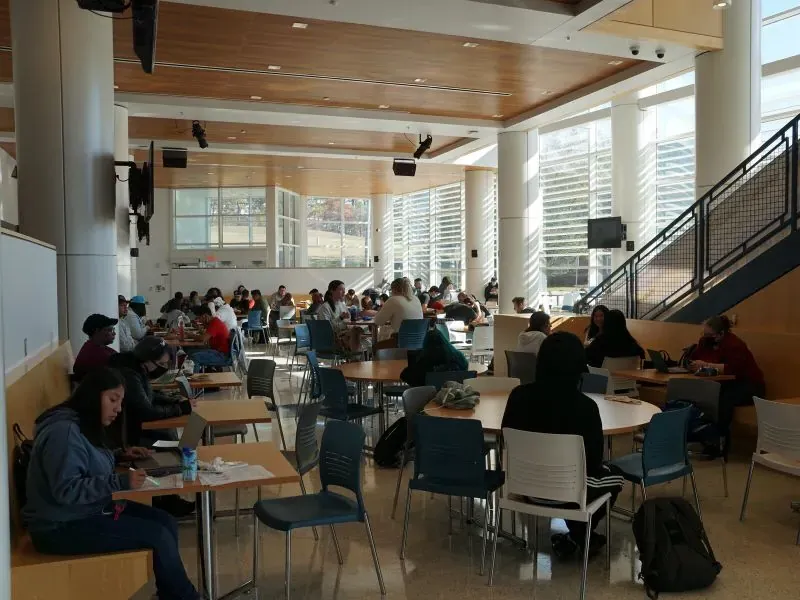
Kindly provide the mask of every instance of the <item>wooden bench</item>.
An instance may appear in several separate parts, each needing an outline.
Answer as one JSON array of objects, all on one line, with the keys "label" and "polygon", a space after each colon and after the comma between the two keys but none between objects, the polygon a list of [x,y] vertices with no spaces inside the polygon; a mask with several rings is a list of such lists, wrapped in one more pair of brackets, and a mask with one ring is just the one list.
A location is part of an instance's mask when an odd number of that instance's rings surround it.
[{"label": "wooden bench", "polygon": [[[42,555],[35,550],[29,537],[23,530],[12,477],[9,488],[12,536],[11,555],[11,574],[12,596],[15,600],[104,600],[129,598],[146,584],[150,576],[152,560],[151,551],[136,551],[98,555],[66,556]],[[45,356],[23,373],[15,372],[7,375],[6,403],[9,473],[12,473],[14,438],[11,429],[14,423],[19,423],[25,435],[32,436],[34,420],[41,412],[65,400],[70,394],[69,370],[72,357],[69,343],[64,343]]]}]

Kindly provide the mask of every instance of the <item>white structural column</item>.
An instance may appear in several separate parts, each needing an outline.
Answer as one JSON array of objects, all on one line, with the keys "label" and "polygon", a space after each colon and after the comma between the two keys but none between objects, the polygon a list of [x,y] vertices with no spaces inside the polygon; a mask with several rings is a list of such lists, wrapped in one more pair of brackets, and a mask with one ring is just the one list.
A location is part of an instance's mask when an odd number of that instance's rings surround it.
[{"label": "white structural column", "polygon": [[113,52],[111,19],[80,9],[74,0],[11,0],[12,53],[13,57],[20,227],[23,233],[55,245],[57,252],[58,278],[59,338],[70,340],[76,352],[86,339],[81,330],[84,319],[93,312],[116,316],[117,268],[114,173]]},{"label": "white structural column", "polygon": [[371,197],[371,263],[373,267],[373,283],[376,288],[380,289],[384,281],[391,282],[393,270],[393,266],[391,262],[392,226],[391,194],[376,194]]},{"label": "white structural column", "polygon": [[280,189],[274,186],[267,186],[266,191],[265,204],[267,217],[266,224],[267,247],[266,266],[269,268],[277,268],[279,265],[279,247],[281,241],[278,234],[279,230],[278,224],[279,218],[279,207],[278,196]]},{"label": "white structural column", "polygon": [[697,57],[695,90],[696,106],[696,174],[697,196],[701,196],[751,154],[759,139],[761,116],[761,0],[736,0],[723,14],[724,50],[705,53]]},{"label": "white structural column", "polygon": [[[129,168],[117,166],[115,170],[118,177],[115,190],[116,196],[117,260],[117,284],[118,294],[122,295],[129,299],[134,294],[135,282],[132,273],[132,259],[130,255],[131,243],[131,236],[128,180],[129,174]],[[125,162],[129,160],[128,136],[128,110],[126,106],[114,105],[114,161]]]},{"label": "white structural column", "polygon": [[[11,516],[10,518],[9,493],[10,488],[8,468],[9,460],[0,461],[0,489],[5,490],[0,495],[0,599],[5,600],[11,598],[11,590],[10,575],[11,571],[10,554],[11,547],[10,528]],[[6,399],[5,394],[5,365],[3,355],[3,344],[0,342],[0,443],[2,448],[8,448],[7,441]],[[2,303],[0,303],[0,339],[5,339],[3,327]],[[0,254],[2,251],[2,244],[0,244]]]},{"label": "white structural column", "polygon": [[465,231],[466,253],[466,290],[482,299],[482,290],[492,277],[496,275],[494,265],[494,247],[493,224],[494,215],[492,198],[494,172],[489,169],[468,169],[465,173]]},{"label": "white structural column", "polygon": [[525,297],[529,304],[536,302],[542,289],[541,258],[541,220],[542,202],[540,186],[539,159],[539,138],[538,129],[527,132],[505,132],[498,134],[498,248],[500,312],[509,314],[513,312],[512,299],[517,296]]},{"label": "white structural column", "polygon": [[295,233],[295,242],[297,245],[295,251],[295,267],[308,267],[308,234],[307,211],[307,196],[298,196],[297,204],[295,208],[298,221],[298,227]]},{"label": "white structural column", "polygon": [[[627,225],[627,241],[634,243],[634,252],[627,251],[625,241],[622,248],[612,250],[612,270],[618,268],[636,251],[649,241],[655,233],[655,190],[654,181],[648,179],[648,165],[653,163],[650,129],[652,119],[647,112],[639,107],[637,93],[615,97],[612,102],[611,122],[613,143],[612,150],[612,176],[613,216],[621,216],[623,224]],[[600,281],[590,280],[590,286],[598,285]],[[590,278],[595,276],[597,269],[590,271]]]}]

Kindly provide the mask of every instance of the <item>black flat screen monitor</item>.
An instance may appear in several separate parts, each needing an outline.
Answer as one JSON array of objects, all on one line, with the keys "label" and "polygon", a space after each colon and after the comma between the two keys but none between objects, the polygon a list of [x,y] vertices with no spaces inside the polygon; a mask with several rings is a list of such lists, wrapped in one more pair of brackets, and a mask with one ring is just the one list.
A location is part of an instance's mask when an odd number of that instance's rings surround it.
[{"label": "black flat screen monitor", "polygon": [[602,249],[621,248],[623,239],[623,227],[621,217],[608,217],[588,220],[588,248],[593,249]]}]

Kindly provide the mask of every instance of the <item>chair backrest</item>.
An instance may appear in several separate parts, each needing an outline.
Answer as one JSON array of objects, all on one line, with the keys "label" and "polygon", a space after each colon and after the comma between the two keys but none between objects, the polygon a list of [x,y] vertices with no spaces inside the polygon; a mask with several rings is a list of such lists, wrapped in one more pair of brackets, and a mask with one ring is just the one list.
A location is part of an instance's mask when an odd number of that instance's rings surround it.
[{"label": "chair backrest", "polygon": [[405,319],[402,322],[398,332],[398,347],[404,349],[421,349],[428,329],[429,323],[428,319]]},{"label": "chair backrest", "polygon": [[471,348],[472,352],[492,350],[494,346],[494,325],[484,326],[475,327],[472,338],[472,344]]},{"label": "chair backrest", "polygon": [[262,311],[258,310],[250,310],[247,315],[247,320],[248,328],[261,329],[261,319]]},{"label": "chair backrest", "polygon": [[511,377],[480,377],[468,382],[469,386],[477,392],[499,392],[510,393],[512,390],[520,385],[520,379]]},{"label": "chair backrest", "polygon": [[445,322],[440,321],[442,320],[438,320],[435,326],[437,330],[441,333],[447,341],[450,341],[450,331]]},{"label": "chair backrest", "polygon": [[293,320],[296,314],[296,308],[293,306],[279,306],[279,315],[280,319]]},{"label": "chair backrest", "polygon": [[319,368],[318,373],[322,395],[323,396],[322,403],[327,410],[327,416],[334,419],[347,420],[348,392],[345,377],[341,371],[337,369],[327,368]]},{"label": "chair backrest", "polygon": [[378,361],[385,360],[407,360],[408,354],[408,348],[382,348],[384,349],[379,349],[374,352],[374,360]]},{"label": "chair backrest", "polygon": [[688,463],[687,438],[688,423],[691,415],[691,408],[687,407],[682,409],[666,411],[653,415],[649,424],[642,450],[642,462],[645,479],[652,470]]},{"label": "chair backrest", "polygon": [[458,482],[467,485],[483,486],[485,478],[485,459],[483,453],[484,439],[481,421],[469,419],[456,419],[437,417],[422,414],[413,419],[413,436],[415,451],[415,479],[422,477],[445,482]]},{"label": "chair backrest", "polygon": [[518,378],[524,384],[534,383],[536,375],[536,368],[538,357],[537,353],[530,353],[507,350],[505,351],[507,363],[508,376]]},{"label": "chair backrest", "polygon": [[440,371],[438,372],[426,372],[425,381],[426,386],[433,386],[438,390],[442,388],[444,384],[449,381],[463,383],[467,379],[477,378],[477,371]]},{"label": "chair backrest", "polygon": [[598,376],[604,378],[606,382],[606,389],[601,393],[610,394],[614,394],[614,384],[611,377],[609,369],[588,366],[589,374]]},{"label": "chair backrest", "polygon": [[309,382],[310,398],[317,400],[321,395],[321,386],[319,373],[320,367],[315,351],[310,350],[306,353],[306,357],[309,367]]},{"label": "chair backrest", "polygon": [[608,377],[605,375],[591,372],[582,374],[579,388],[582,393],[602,394],[606,394],[608,389],[609,381]]},{"label": "chair backrest", "polygon": [[769,401],[754,396],[758,427],[757,453],[765,452],[774,453],[790,460],[800,461],[800,405]]},{"label": "chair backrest", "polygon": [[503,438],[505,446],[504,468],[506,472],[506,477],[503,495],[515,494],[543,500],[578,504],[582,511],[586,506],[586,474],[584,442],[582,436],[539,433],[503,428]]},{"label": "chair backrest", "polygon": [[330,351],[334,349],[335,345],[335,341],[333,329],[331,323],[326,320],[311,320],[307,322],[311,339],[311,348],[316,351]]},{"label": "chair backrest", "polygon": [[666,395],[667,402],[681,400],[690,402],[699,408],[703,413],[715,422],[719,421],[719,401],[721,386],[719,382],[703,379],[673,378],[668,381]]},{"label": "chair backrest", "polygon": [[300,409],[297,424],[295,443],[295,454],[298,473],[302,476],[314,468],[319,463],[319,448],[318,448],[316,431],[318,415],[321,407],[320,403],[307,403]]},{"label": "chair backrest", "polygon": [[230,329],[229,332],[229,340],[230,356],[233,360],[234,363],[241,351],[241,346],[239,336],[239,329]]},{"label": "chair backrest", "polygon": [[362,428],[355,424],[342,421],[328,421],[323,432],[320,454],[320,478],[323,490],[327,491],[330,486],[334,486],[346,489],[355,494],[360,516],[363,518],[364,506],[361,485],[361,456],[365,438],[365,434]]},{"label": "chair backrest", "polygon": [[611,373],[615,371],[626,370],[635,370],[640,368],[641,364],[641,358],[637,356],[632,357],[605,357],[602,366],[603,368],[608,370],[611,378],[610,381],[612,389],[610,393],[615,394],[622,392],[624,395],[635,396],[639,393],[632,393],[628,390],[637,390],[636,380],[614,377]]},{"label": "chair backrest", "polygon": [[250,399],[255,396],[264,397],[274,400],[274,377],[276,366],[276,362],[270,359],[254,358],[250,360],[247,372],[246,384],[247,394]]},{"label": "chair backrest", "polygon": [[413,439],[413,422],[415,418],[434,397],[437,391],[435,387],[431,386],[422,386],[407,389],[403,393],[402,398],[407,427],[407,444]]},{"label": "chair backrest", "polygon": [[297,324],[294,329],[295,336],[296,342],[296,349],[309,349],[311,346],[311,339],[310,335],[309,328],[306,324]]}]

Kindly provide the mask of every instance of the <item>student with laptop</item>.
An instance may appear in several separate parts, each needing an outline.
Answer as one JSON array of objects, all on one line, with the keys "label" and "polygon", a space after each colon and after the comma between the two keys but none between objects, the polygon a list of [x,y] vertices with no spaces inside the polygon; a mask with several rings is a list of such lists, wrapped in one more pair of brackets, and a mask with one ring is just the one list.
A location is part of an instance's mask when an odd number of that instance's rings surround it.
[{"label": "student with laptop", "polygon": [[100,367],[89,374],[68,400],[42,413],[36,420],[33,448],[26,479],[27,502],[21,513],[35,549],[42,554],[77,555],[148,549],[153,550],[153,567],[158,597],[191,600],[202,599],[187,575],[179,553],[177,523],[163,510],[131,501],[115,502],[111,496],[117,491],[141,488],[147,476],[143,470],[117,472],[115,463],[145,457],[149,452],[142,448],[128,448],[124,451],[112,451],[107,442],[106,429],[120,416],[125,391],[123,378],[116,370]]},{"label": "student with laptop", "polygon": [[682,374],[689,373],[689,370],[683,367],[679,366],[670,367],[660,351],[652,349],[648,349],[647,352],[656,371],[666,374]]}]

